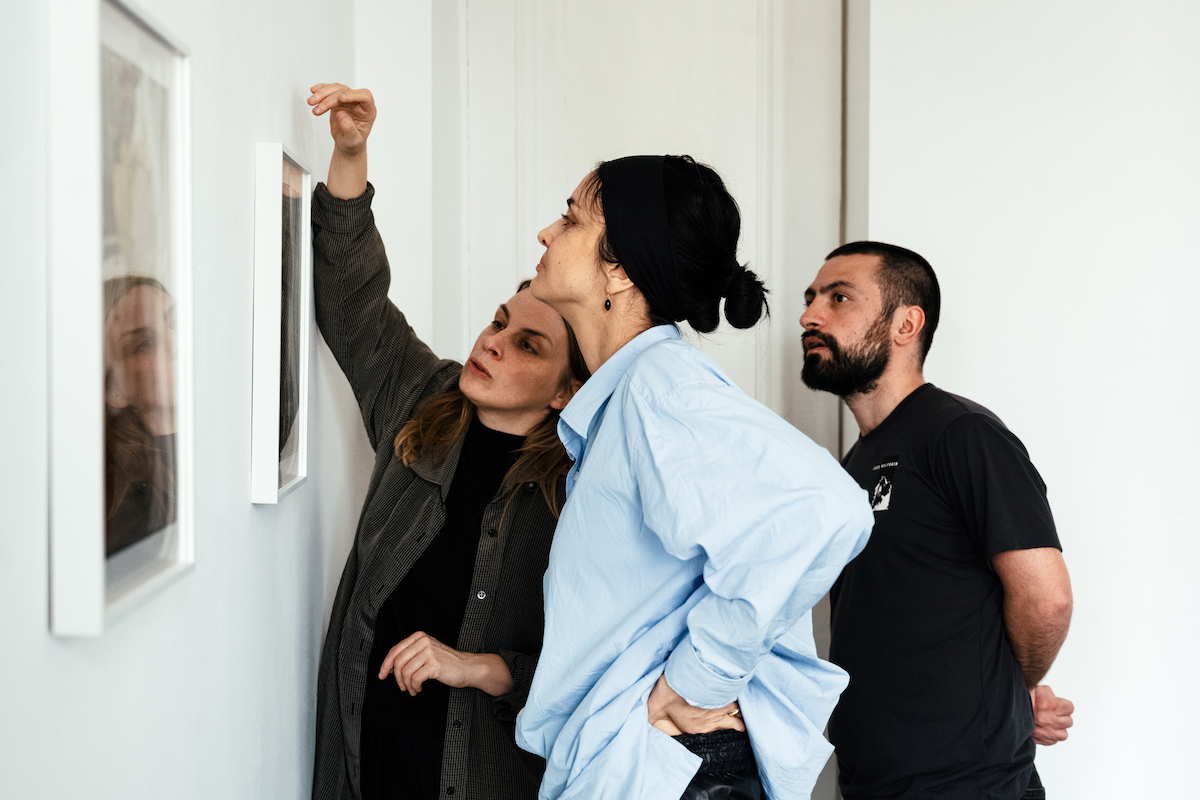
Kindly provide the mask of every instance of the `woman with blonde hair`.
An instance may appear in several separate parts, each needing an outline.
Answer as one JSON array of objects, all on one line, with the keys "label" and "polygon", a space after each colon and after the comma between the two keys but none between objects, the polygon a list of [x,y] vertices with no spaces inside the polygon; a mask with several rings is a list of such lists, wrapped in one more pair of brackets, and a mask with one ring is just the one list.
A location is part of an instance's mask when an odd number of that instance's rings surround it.
[{"label": "woman with blonde hair", "polygon": [[526,282],[505,302],[479,336],[465,364],[436,358],[388,299],[389,267],[370,209],[374,188],[367,183],[366,142],[377,112],[370,91],[318,83],[308,101],[317,115],[329,112],[335,148],[326,182],[313,195],[314,271],[318,325],[355,393],[376,461],[356,536],[336,596],[320,663],[313,799],[431,798],[525,799],[535,797],[545,762],[515,747],[513,723],[527,696],[542,639],[542,578],[571,462],[556,435],[558,414],[588,374],[570,331],[558,313],[534,298]]}]

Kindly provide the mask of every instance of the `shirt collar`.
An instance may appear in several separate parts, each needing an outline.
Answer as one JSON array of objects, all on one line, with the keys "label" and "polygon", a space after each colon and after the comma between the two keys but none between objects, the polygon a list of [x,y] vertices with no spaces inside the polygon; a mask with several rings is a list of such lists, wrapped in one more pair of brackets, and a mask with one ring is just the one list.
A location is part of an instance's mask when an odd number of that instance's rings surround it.
[{"label": "shirt collar", "polygon": [[681,334],[675,325],[659,325],[646,330],[624,345],[605,362],[578,390],[560,414],[560,436],[570,451],[571,445],[566,434],[570,431],[572,440],[586,440],[591,423],[609,398],[632,363],[648,348],[662,341],[681,339]]}]

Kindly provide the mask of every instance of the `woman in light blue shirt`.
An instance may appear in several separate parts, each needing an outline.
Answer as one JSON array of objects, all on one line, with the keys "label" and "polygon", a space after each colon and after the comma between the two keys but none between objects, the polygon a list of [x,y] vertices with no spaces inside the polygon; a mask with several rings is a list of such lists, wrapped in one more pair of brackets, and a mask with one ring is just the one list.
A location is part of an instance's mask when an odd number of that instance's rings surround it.
[{"label": "woman in light blue shirt", "polygon": [[531,290],[571,323],[592,376],[561,413],[558,431],[574,461],[545,579],[546,625],[541,660],[517,728],[518,743],[548,760],[540,797],[637,800],[713,797],[745,799],[807,797],[831,749],[820,732],[848,677],[839,668],[816,658],[809,611],[865,544],[873,519],[865,495],[828,453],[736,387],[713,361],[682,339],[674,323],[684,320],[701,333],[718,327],[722,298],[727,321],[749,329],[766,313],[765,287],[735,259],[741,216],[717,173],[687,157],[637,156],[603,163],[576,187],[563,217],[538,235],[546,249]]}]

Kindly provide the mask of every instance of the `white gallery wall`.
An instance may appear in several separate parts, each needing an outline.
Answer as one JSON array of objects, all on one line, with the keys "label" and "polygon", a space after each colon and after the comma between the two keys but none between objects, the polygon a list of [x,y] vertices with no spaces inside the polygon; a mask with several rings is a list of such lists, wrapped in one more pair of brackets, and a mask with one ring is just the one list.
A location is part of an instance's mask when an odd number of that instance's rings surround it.
[{"label": "white gallery wall", "polygon": [[836,404],[809,391],[782,365],[798,363],[801,293],[824,254],[839,243],[841,184],[841,3],[835,0],[797,4],[776,0],[743,2],[502,0],[441,2],[426,0],[357,0],[356,79],[374,92],[381,108],[369,149],[377,223],[388,245],[393,271],[392,296],[440,355],[462,358],[499,303],[533,272],[542,251],[535,234],[565,210],[565,199],[598,160],[640,153],[688,153],[718,169],[744,212],[741,258],[768,281],[774,318],[751,332],[735,333],[726,325],[703,342],[740,385],[831,448],[836,447]]},{"label": "white gallery wall", "polygon": [[1197,521],[1194,455],[1200,448],[1200,359],[1193,341],[1200,271],[1200,6],[1186,0],[1022,0],[1000,4],[917,0],[870,3],[868,32],[869,78],[869,122],[868,147],[851,154],[867,174],[866,225],[869,237],[910,246],[930,259],[942,283],[944,312],[926,370],[930,381],[989,406],[1022,438],[1046,481],[1076,594],[1071,634],[1046,682],[1076,703],[1075,726],[1067,743],[1039,749],[1037,764],[1053,799],[1195,797],[1194,782],[1176,766],[1192,763],[1200,698],[1195,672],[1200,612],[1200,525]]},{"label": "white gallery wall", "polygon": [[[249,0],[194,3],[142,0],[136,4],[186,45],[192,60],[196,462],[196,564],[192,571],[93,639],[58,639],[47,633],[47,375],[46,4],[37,0],[5,0],[0,27],[0,63],[22,90],[9,124],[0,127],[0,160],[7,185],[0,204],[4,254],[0,259],[0,334],[7,343],[0,356],[0,701],[0,796],[7,798],[306,798],[310,788],[317,651],[366,485],[370,459],[353,399],[323,342],[312,356],[310,479],[275,508],[249,503],[254,159],[256,141],[283,141],[316,175],[324,175],[330,152],[324,120],[312,120],[303,103],[312,82],[354,70],[352,2]],[[79,330],[81,347],[96,342],[99,331]]]}]

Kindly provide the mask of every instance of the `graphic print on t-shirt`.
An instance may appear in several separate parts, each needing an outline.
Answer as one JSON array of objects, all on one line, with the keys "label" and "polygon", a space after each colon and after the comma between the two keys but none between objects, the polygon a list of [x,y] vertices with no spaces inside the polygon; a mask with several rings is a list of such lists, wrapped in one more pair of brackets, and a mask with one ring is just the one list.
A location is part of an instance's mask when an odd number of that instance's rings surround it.
[{"label": "graphic print on t-shirt", "polygon": [[881,463],[872,468],[872,475],[874,483],[870,498],[873,511],[885,511],[889,508],[892,495],[894,471],[898,464],[898,456],[889,456]]}]

